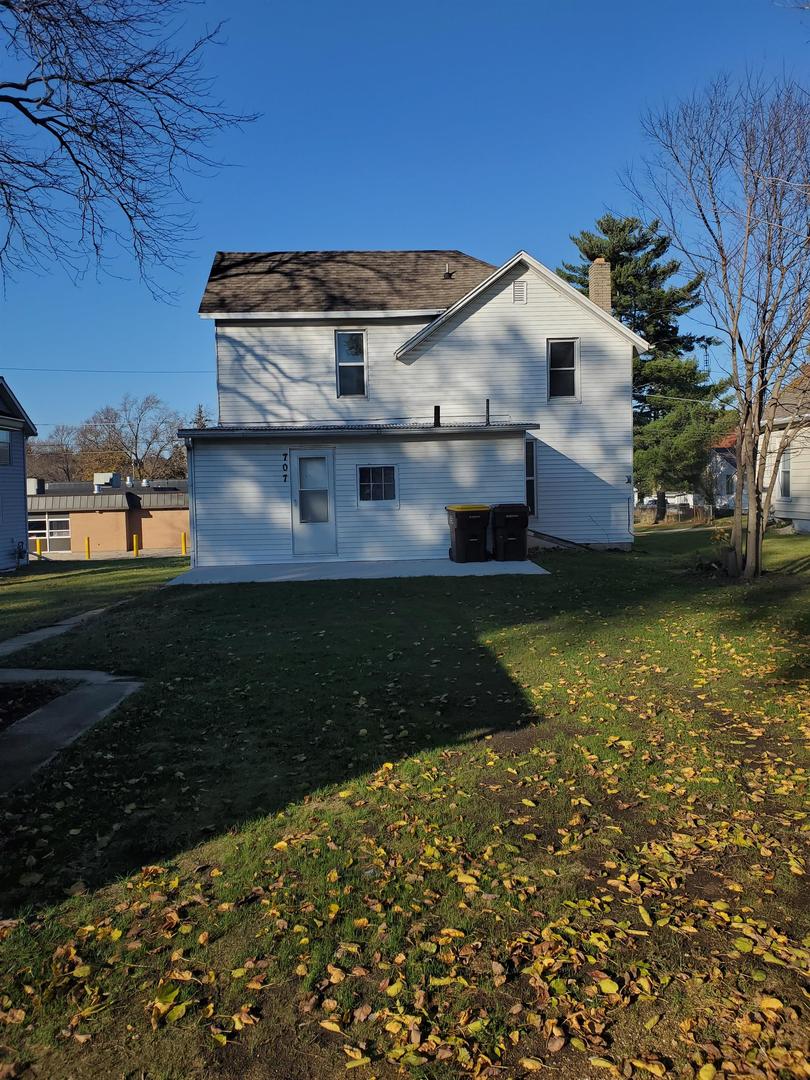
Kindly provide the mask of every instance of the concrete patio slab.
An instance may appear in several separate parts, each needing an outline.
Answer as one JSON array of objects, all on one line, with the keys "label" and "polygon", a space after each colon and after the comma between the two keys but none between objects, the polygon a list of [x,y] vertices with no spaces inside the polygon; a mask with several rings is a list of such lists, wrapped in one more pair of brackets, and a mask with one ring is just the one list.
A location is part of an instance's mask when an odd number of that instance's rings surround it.
[{"label": "concrete patio slab", "polygon": [[101,672],[73,670],[35,669],[8,669],[0,672],[0,682],[14,682],[51,681],[80,682],[78,686],[10,725],[0,736],[0,794],[5,794],[27,780],[30,776],[143,685],[138,681],[123,679]]},{"label": "concrete patio slab", "polygon": [[211,566],[192,569],[169,581],[169,585],[185,585],[289,582],[427,577],[488,577],[508,575],[536,576],[549,573],[531,561],[507,562],[490,561],[484,562],[456,563],[448,559],[414,559],[416,560],[329,561]]}]

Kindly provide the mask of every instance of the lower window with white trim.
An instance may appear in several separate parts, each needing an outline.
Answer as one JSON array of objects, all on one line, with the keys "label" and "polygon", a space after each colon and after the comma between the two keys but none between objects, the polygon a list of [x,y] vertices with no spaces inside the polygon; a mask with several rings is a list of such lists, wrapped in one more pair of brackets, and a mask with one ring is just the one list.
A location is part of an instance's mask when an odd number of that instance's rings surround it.
[{"label": "lower window with white trim", "polygon": [[530,516],[536,516],[537,491],[536,482],[536,441],[535,437],[527,436],[525,444],[525,463],[526,503],[529,509]]},{"label": "lower window with white trim", "polygon": [[357,470],[357,489],[358,501],[359,505],[384,504],[397,507],[399,498],[397,467],[393,465],[358,465]]}]

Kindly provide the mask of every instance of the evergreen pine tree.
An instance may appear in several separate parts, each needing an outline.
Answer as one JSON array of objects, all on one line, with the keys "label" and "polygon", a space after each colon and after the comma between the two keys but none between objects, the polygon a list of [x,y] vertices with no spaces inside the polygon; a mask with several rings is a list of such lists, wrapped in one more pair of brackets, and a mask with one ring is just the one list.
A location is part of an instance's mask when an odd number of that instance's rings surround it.
[{"label": "evergreen pine tree", "polygon": [[679,286],[670,281],[681,269],[678,259],[666,258],[672,240],[660,232],[660,224],[657,220],[646,226],[637,218],[605,214],[596,221],[597,232],[585,230],[570,238],[583,256],[580,263],[564,262],[556,273],[587,296],[588,290],[588,272],[591,262],[598,257],[606,258],[611,265],[613,315],[652,344],[658,356],[683,356],[692,352],[696,346],[712,343],[713,339],[680,332],[678,320],[699,305],[701,277],[697,276]]},{"label": "evergreen pine tree", "polygon": [[211,423],[211,417],[204,405],[201,403],[196,406],[195,411],[190,420],[190,427],[195,428],[207,428]]},{"label": "evergreen pine tree", "polygon": [[564,262],[556,273],[587,296],[589,267],[595,258],[603,257],[611,264],[613,316],[650,342],[654,350],[634,358],[633,377],[634,421],[634,470],[640,491],[656,491],[658,503],[656,521],[666,516],[666,491],[696,486],[723,409],[712,406],[727,384],[713,382],[694,359],[685,357],[697,347],[715,343],[715,338],[680,332],[679,319],[700,305],[701,276],[697,275],[681,285],[671,283],[682,267],[677,259],[667,257],[672,242],[661,230],[658,220],[646,225],[636,217],[620,217],[607,213],[596,221],[596,231],[584,230],[571,238],[583,258],[579,263]]}]

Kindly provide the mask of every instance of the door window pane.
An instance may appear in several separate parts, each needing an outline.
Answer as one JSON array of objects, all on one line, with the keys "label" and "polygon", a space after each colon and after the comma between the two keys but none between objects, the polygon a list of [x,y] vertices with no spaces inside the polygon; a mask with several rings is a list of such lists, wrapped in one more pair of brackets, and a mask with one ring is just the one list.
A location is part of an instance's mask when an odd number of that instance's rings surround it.
[{"label": "door window pane", "polygon": [[323,489],[328,487],[326,458],[322,456],[316,457],[303,457],[299,459],[299,488],[304,489]]},{"label": "door window pane", "polygon": [[322,523],[329,521],[328,504],[328,490],[302,490],[299,494],[299,518],[301,523]]}]

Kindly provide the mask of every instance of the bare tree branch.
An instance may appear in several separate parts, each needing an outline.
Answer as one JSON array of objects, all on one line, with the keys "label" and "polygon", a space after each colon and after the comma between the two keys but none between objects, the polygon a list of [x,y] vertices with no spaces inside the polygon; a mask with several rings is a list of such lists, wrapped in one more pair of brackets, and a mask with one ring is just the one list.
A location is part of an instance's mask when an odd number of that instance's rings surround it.
[{"label": "bare tree branch", "polygon": [[[728,343],[730,372],[740,418],[738,441],[738,487],[733,537],[739,571],[748,578],[761,572],[761,547],[774,489],[775,474],[784,451],[806,423],[807,408],[795,408],[795,386],[810,343],[810,99],[803,87],[787,77],[770,83],[751,77],[737,84],[724,76],[703,92],[643,119],[644,130],[653,148],[641,180],[631,185],[650,215],[660,217],[693,271],[702,275],[704,305]],[[743,544],[742,490],[748,493],[749,515]],[[786,422],[782,399],[791,384],[791,413]]]},{"label": "bare tree branch", "polygon": [[206,149],[216,131],[252,120],[254,116],[229,113],[211,96],[212,82],[202,71],[206,49],[218,41],[219,27],[204,32],[184,45],[181,18],[190,5],[183,0],[0,0],[0,40],[4,40],[9,77],[0,83],[0,276],[58,261],[77,277],[92,264],[104,265],[116,250],[133,253],[141,276],[156,295],[166,295],[154,272],[182,258],[191,223],[182,176],[216,166]]}]

